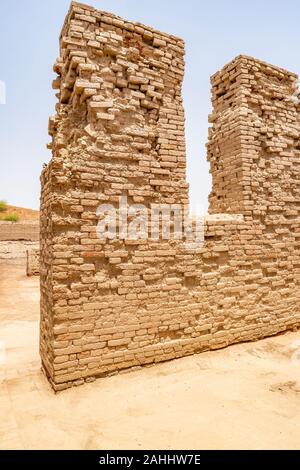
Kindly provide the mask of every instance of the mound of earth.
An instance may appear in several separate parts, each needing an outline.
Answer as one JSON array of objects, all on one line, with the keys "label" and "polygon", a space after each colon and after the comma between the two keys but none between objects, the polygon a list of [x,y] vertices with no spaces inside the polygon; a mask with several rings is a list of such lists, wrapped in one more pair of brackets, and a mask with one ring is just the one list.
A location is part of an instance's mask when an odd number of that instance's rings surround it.
[{"label": "mound of earth", "polygon": [[25,208],[22,208],[14,206],[8,204],[6,207],[5,211],[1,212],[0,213],[0,220],[4,220],[8,215],[16,214],[19,218],[19,221],[23,222],[26,221],[38,221],[39,219],[39,211]]}]

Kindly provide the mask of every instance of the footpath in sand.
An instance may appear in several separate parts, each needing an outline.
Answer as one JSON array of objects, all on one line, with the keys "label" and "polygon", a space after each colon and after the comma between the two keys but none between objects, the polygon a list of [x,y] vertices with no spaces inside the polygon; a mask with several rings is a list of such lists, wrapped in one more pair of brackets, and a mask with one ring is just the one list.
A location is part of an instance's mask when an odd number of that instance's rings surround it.
[{"label": "footpath in sand", "polygon": [[196,449],[300,449],[300,332],[282,335],[254,343],[240,344],[220,351],[210,352],[99,380],[93,383],[55,395],[41,372],[38,350],[39,320],[39,279],[25,277],[25,261],[21,257],[17,262],[6,259],[0,262],[0,449]]}]

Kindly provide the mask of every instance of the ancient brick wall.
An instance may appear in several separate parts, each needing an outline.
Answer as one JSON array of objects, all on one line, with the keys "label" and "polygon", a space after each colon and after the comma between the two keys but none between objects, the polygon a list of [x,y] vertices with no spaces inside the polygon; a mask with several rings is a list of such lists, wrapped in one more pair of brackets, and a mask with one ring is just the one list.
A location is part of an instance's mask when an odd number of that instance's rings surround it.
[{"label": "ancient brick wall", "polygon": [[39,248],[31,248],[33,249],[26,250],[26,272],[27,276],[35,276],[39,275],[40,271],[39,264],[40,252]]},{"label": "ancient brick wall", "polygon": [[188,204],[188,192],[185,171],[184,115],[181,91],[184,69],[184,45],[182,40],[141,25],[131,23],[81,4],[72,3],[61,35],[61,56],[54,66],[59,78],[53,83],[58,92],[57,115],[50,120],[49,130],[52,137],[52,160],[42,174],[41,223],[41,355],[44,369],[54,389],[59,390],[128,368],[163,361],[206,350],[223,347],[236,342],[253,340],[300,326],[299,303],[299,179],[300,125],[298,101],[294,99],[296,75],[241,55],[212,78],[213,113],[210,117],[208,152],[213,180],[209,214],[205,223],[205,244],[195,251],[188,250],[183,240],[158,238],[130,239],[125,236],[104,240],[97,236],[98,206],[106,202],[118,210],[119,196],[126,196],[128,205],[141,204],[150,211],[152,204]]},{"label": "ancient brick wall", "polygon": [[6,222],[0,221],[0,241],[22,241],[20,240],[29,241],[39,241],[39,222]]}]

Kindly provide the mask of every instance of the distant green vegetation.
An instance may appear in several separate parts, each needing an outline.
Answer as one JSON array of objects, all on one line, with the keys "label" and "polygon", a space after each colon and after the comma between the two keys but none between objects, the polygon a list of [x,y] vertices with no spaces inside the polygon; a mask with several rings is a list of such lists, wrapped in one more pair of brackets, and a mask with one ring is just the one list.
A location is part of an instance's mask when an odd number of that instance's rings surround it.
[{"label": "distant green vegetation", "polygon": [[0,212],[5,212],[7,208],[7,204],[6,201],[0,200]]},{"label": "distant green vegetation", "polygon": [[5,216],[3,220],[9,222],[18,222],[19,220],[19,216],[16,214],[7,214],[9,215]]}]

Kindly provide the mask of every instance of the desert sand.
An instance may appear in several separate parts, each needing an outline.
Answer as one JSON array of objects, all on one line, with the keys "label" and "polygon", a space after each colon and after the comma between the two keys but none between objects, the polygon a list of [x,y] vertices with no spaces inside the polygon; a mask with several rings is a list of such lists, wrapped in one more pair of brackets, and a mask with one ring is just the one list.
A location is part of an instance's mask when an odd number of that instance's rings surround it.
[{"label": "desert sand", "polygon": [[292,332],[253,343],[241,344],[217,351],[205,353],[111,377],[55,395],[41,371],[38,349],[39,323],[39,278],[26,278],[24,260],[20,259],[18,263],[7,260],[0,262],[0,361],[0,449],[183,449],[300,449],[300,351],[300,332]]}]

